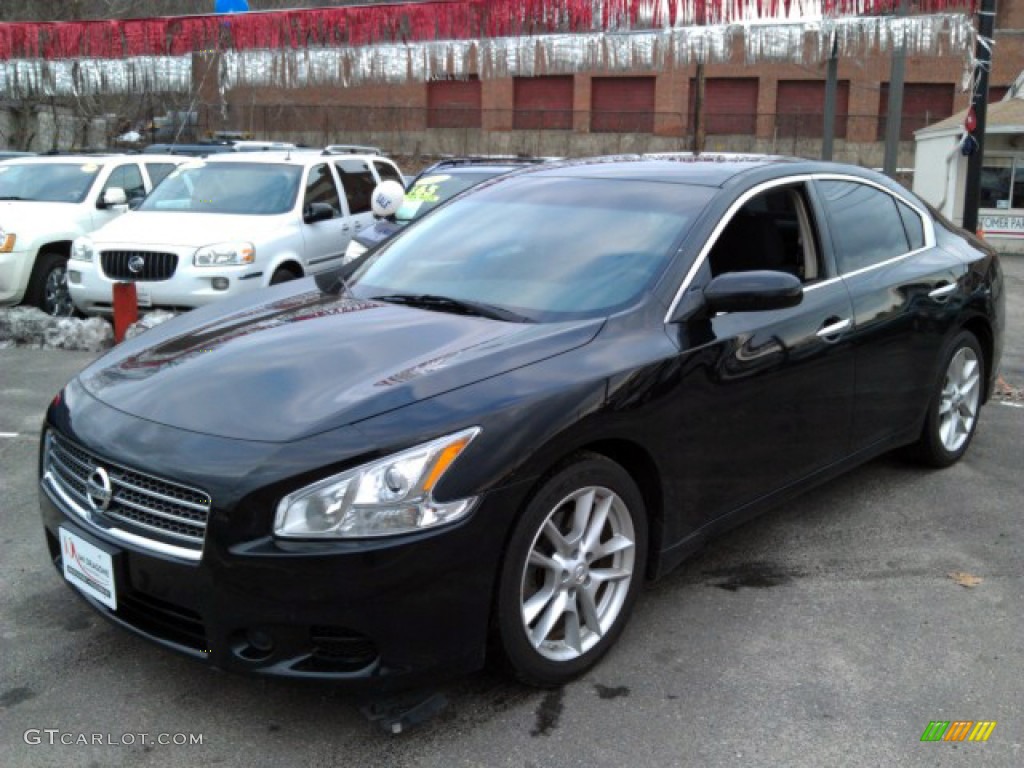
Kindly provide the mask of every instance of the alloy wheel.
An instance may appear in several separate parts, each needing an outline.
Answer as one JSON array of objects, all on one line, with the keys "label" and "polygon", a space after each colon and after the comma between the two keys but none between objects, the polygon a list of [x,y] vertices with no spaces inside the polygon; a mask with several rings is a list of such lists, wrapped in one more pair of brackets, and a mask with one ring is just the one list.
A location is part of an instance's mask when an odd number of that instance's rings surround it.
[{"label": "alloy wheel", "polygon": [[958,451],[969,438],[977,416],[980,400],[980,362],[974,350],[968,347],[961,347],[953,356],[946,372],[939,403],[939,437],[945,449],[951,453]]},{"label": "alloy wheel", "polygon": [[47,314],[57,317],[67,317],[73,313],[74,307],[68,286],[65,266],[55,266],[47,275],[44,288],[44,296],[43,309]]},{"label": "alloy wheel", "polygon": [[540,655],[552,661],[570,661],[578,658],[594,647],[613,626],[623,610],[634,575],[636,556],[636,536],[631,515],[623,499],[607,488],[592,486],[575,491],[554,507],[536,534],[523,569],[520,594],[522,624],[529,642]]}]

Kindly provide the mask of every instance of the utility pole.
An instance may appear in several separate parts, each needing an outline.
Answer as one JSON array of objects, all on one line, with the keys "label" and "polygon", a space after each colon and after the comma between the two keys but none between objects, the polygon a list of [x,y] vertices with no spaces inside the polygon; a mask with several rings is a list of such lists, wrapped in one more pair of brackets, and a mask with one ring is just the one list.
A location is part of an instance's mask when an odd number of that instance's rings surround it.
[{"label": "utility pole", "polygon": [[968,158],[967,175],[964,196],[963,228],[970,232],[976,232],[978,228],[978,212],[980,201],[981,174],[985,143],[989,78],[992,54],[991,49],[996,11],[996,0],[981,0],[978,28],[978,39],[975,56],[978,69],[978,81],[973,91],[972,102],[976,120],[974,135],[977,141],[977,148]]},{"label": "utility pole", "polygon": [[695,81],[694,116],[694,137],[693,154],[700,154],[704,151],[706,132],[704,109],[705,85],[705,64],[702,56],[697,65]]},{"label": "utility pole", "polygon": [[830,55],[827,64],[827,74],[825,95],[822,152],[822,160],[831,161],[833,157],[838,77],[837,38],[833,35]]},{"label": "utility pole", "polygon": [[[905,73],[906,43],[904,38],[893,50],[890,77],[883,166],[883,173],[894,178],[897,169],[901,124]],[[907,16],[908,0],[901,0],[897,13],[898,18]]]}]

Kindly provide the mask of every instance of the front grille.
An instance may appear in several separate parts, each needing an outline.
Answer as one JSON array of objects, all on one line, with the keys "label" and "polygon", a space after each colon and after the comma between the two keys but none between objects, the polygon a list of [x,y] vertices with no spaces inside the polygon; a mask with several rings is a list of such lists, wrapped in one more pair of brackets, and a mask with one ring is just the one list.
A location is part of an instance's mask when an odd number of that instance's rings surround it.
[{"label": "front grille", "polygon": [[205,628],[199,614],[187,608],[170,603],[140,592],[118,595],[118,607],[116,613],[124,620],[150,634],[186,647],[201,651],[208,651]]},{"label": "front grille", "polygon": [[[46,468],[53,483],[74,500],[95,520],[104,522],[142,538],[198,551],[202,548],[211,502],[210,496],[204,492],[146,474],[106,461],[53,432],[48,432],[46,448]],[[97,509],[90,500],[87,486],[89,479],[101,467],[109,478],[112,494],[107,509]]]},{"label": "front grille", "polygon": [[[122,250],[105,250],[100,253],[102,270],[111,279],[126,281],[161,281],[170,279],[174,275],[178,261],[178,256],[172,253]],[[141,268],[137,267],[141,258]],[[136,270],[131,269],[134,265]]]}]

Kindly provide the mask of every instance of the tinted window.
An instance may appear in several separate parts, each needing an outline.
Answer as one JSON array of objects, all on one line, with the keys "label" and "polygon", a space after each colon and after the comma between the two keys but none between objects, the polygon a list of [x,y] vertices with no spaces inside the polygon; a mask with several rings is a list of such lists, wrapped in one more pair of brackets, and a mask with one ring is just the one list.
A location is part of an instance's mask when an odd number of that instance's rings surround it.
[{"label": "tinted window", "polygon": [[351,215],[371,211],[371,196],[376,183],[368,164],[361,160],[337,160],[335,164],[345,193]]},{"label": "tinted window", "polygon": [[911,250],[916,250],[924,247],[925,243],[923,226],[919,214],[902,202],[897,201],[897,205],[899,213],[903,222],[905,231]]},{"label": "tinted window", "polygon": [[379,248],[355,274],[352,283],[360,298],[407,293],[436,295],[497,305],[543,322],[603,314],[632,302],[662,274],[682,237],[717,189],[619,179],[523,178],[506,180],[444,205]]},{"label": "tinted window", "polygon": [[154,187],[168,175],[174,170],[176,164],[168,163],[144,163],[149,174],[153,187]]},{"label": "tinted window", "polygon": [[50,202],[70,202],[75,203],[83,201],[93,184],[100,169],[100,165],[93,163],[27,163],[7,162],[0,165],[0,199],[8,199]]},{"label": "tinted window", "polygon": [[848,273],[909,252],[908,240],[893,196],[862,183],[842,181],[820,181],[819,186],[824,198],[840,271]]},{"label": "tinted window", "polygon": [[191,161],[176,168],[144,201],[139,209],[148,211],[181,210],[204,213],[219,213],[265,215],[279,214],[291,210],[295,203],[302,175],[302,167],[290,164],[226,162],[208,164],[203,161]]},{"label": "tinted window", "polygon": [[404,186],[403,180],[397,169],[390,163],[382,161],[374,161],[374,165],[381,180],[381,181],[390,180],[396,181]]},{"label": "tinted window", "polygon": [[108,189],[114,187],[121,187],[129,200],[146,196],[142,172],[136,164],[118,166],[112,172],[103,188],[101,195]]},{"label": "tinted window", "polygon": [[332,175],[326,164],[320,164],[311,168],[307,182],[304,200],[304,208],[314,203],[325,203],[331,206],[335,211],[336,215],[340,215],[341,209],[339,195]]}]

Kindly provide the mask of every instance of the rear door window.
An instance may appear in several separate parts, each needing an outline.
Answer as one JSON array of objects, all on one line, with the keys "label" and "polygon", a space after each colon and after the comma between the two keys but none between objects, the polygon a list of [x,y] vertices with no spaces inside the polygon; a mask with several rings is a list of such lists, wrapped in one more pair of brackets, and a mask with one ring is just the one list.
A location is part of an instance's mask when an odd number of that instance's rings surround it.
[{"label": "rear door window", "polygon": [[369,212],[371,208],[371,195],[376,185],[376,181],[368,163],[364,160],[348,159],[336,160],[334,164],[342,184],[349,208],[349,212],[353,215]]},{"label": "rear door window", "polygon": [[826,208],[834,247],[840,273],[847,274],[908,253],[911,249],[895,197],[874,187],[859,182],[836,180],[820,180],[817,184]]},{"label": "rear door window", "polygon": [[144,164],[149,175],[152,187],[154,187],[173,171],[176,166],[172,163],[159,163],[145,162]]}]

